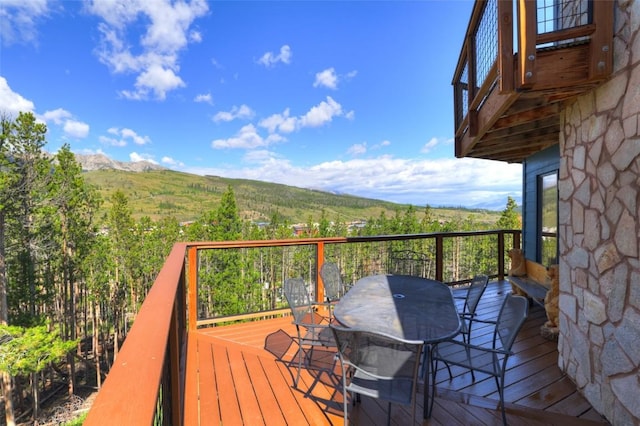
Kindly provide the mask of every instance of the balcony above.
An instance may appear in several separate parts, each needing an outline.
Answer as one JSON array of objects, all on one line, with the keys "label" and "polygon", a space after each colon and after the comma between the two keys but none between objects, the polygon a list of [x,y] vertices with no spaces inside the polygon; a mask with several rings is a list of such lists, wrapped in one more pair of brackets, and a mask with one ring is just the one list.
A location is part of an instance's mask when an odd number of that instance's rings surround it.
[{"label": "balcony above", "polygon": [[611,75],[613,59],[613,1],[540,1],[476,0],[453,81],[455,118],[455,153],[458,158],[471,157],[511,162],[521,162],[530,155],[559,142],[560,116],[564,103],[600,85]]}]

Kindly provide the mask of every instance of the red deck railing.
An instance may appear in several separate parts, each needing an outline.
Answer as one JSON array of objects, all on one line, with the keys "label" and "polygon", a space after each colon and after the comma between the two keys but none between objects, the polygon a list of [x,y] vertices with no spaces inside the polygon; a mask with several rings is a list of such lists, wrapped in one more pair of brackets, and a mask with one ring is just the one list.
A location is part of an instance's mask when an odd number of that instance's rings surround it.
[{"label": "red deck railing", "polygon": [[[202,253],[213,250],[233,250],[313,247],[316,256],[310,260],[312,273],[316,286],[316,299],[322,300],[323,292],[318,272],[323,261],[346,255],[340,250],[350,245],[359,248],[349,256],[363,252],[364,248],[372,248],[373,258],[358,262],[361,273],[386,273],[393,262],[376,257],[380,253],[402,252],[413,243],[433,250],[435,264],[431,276],[443,281],[452,276],[444,256],[447,247],[452,248],[447,253],[460,255],[460,249],[465,241],[490,238],[494,245],[493,255],[495,259],[487,265],[495,270],[481,272],[500,279],[504,278],[506,247],[520,247],[520,232],[507,230],[492,231],[365,237],[297,239],[287,240],[180,243],[175,245],[145,300],[118,356],[85,421],[84,425],[119,424],[153,424],[182,425],[184,395],[187,331],[202,325],[264,317],[282,314],[286,306],[278,306],[272,310],[238,314],[221,318],[199,318],[199,283],[202,279],[199,272]],[[462,264],[458,259],[452,263],[458,267]],[[454,283],[467,281],[463,279]]]}]

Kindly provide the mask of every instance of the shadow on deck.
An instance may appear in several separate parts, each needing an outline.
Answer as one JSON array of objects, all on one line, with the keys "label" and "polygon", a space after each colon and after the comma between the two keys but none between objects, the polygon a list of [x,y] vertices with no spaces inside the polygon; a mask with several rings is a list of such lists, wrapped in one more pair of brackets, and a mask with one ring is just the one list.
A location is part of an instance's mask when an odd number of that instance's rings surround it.
[{"label": "shadow on deck", "polygon": [[[297,389],[292,386],[297,364],[290,364],[296,353],[290,336],[296,333],[289,317],[275,319],[201,329],[189,335],[187,359],[184,424],[266,425],[301,424],[319,425],[342,424],[342,395],[340,390],[339,366],[332,375],[333,354],[317,350],[313,361],[319,370],[304,370]],[[607,423],[576,390],[575,386],[557,367],[557,344],[541,338],[539,328],[546,320],[544,309],[534,304],[514,346],[515,355],[511,357],[506,378],[505,396],[508,423],[515,425],[591,425]],[[421,424],[428,425],[497,425],[502,423],[494,379],[477,373],[475,383],[468,372],[452,368],[454,377],[450,380],[446,370],[438,372],[436,384],[437,392],[432,417]],[[350,422],[357,425],[387,424],[387,403],[364,397],[361,404],[350,405]],[[506,282],[495,282],[490,284],[477,310],[481,318],[496,318],[503,295],[511,289]],[[410,423],[409,407],[392,405],[391,424],[404,425]],[[490,339],[490,330],[477,327],[474,331],[474,342]],[[416,418],[421,422],[422,394],[417,397]]]}]

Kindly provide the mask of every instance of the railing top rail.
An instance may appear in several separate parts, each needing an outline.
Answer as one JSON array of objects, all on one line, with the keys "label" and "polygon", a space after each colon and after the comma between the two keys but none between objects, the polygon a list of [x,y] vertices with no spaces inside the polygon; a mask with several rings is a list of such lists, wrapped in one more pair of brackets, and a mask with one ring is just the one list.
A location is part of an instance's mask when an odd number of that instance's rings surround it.
[{"label": "railing top rail", "polygon": [[521,230],[508,230],[501,229],[497,230],[467,231],[425,233],[407,234],[399,234],[364,236],[334,237],[298,238],[275,240],[249,240],[229,241],[207,242],[189,242],[185,243],[187,247],[194,247],[198,249],[250,248],[251,247],[269,247],[299,245],[303,245],[307,244],[312,245],[322,243],[326,244],[387,241],[396,241],[409,240],[440,237],[469,236],[477,236],[501,233],[517,233]]}]

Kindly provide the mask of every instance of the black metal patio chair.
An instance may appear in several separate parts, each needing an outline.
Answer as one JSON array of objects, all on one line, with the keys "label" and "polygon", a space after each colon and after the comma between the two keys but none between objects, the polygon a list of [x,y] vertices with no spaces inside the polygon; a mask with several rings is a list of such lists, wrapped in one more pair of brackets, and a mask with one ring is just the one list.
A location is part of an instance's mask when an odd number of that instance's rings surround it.
[{"label": "black metal patio chair", "polygon": [[298,360],[297,373],[293,385],[297,387],[303,365],[307,367],[311,365],[310,362],[313,358],[313,351],[314,347],[322,346],[328,348],[336,346],[332,332],[329,328],[329,322],[327,318],[321,315],[316,312],[316,306],[313,302],[303,279],[301,278],[292,278],[285,280],[283,288],[285,296],[289,304],[292,314],[297,333],[295,340],[298,346]]},{"label": "black metal patio chair", "polygon": [[391,336],[375,332],[342,327],[334,323],[330,325],[337,345],[342,375],[344,425],[348,423],[348,391],[358,396],[363,395],[388,401],[388,411],[387,424],[390,424],[391,403],[411,405],[412,425],[415,421],[415,410],[419,368],[423,343],[421,342],[400,340]]},{"label": "black metal patio chair", "polygon": [[494,377],[499,393],[503,422],[506,426],[506,416],[504,402],[504,385],[508,359],[513,353],[511,349],[517,335],[527,317],[529,304],[527,298],[520,296],[515,296],[509,293],[504,300],[495,325],[491,347],[474,345],[456,340],[451,340],[437,344],[432,353],[432,384],[434,393],[437,373],[438,362],[443,361],[446,365],[451,380],[453,376],[449,365],[454,365],[488,374]]}]

